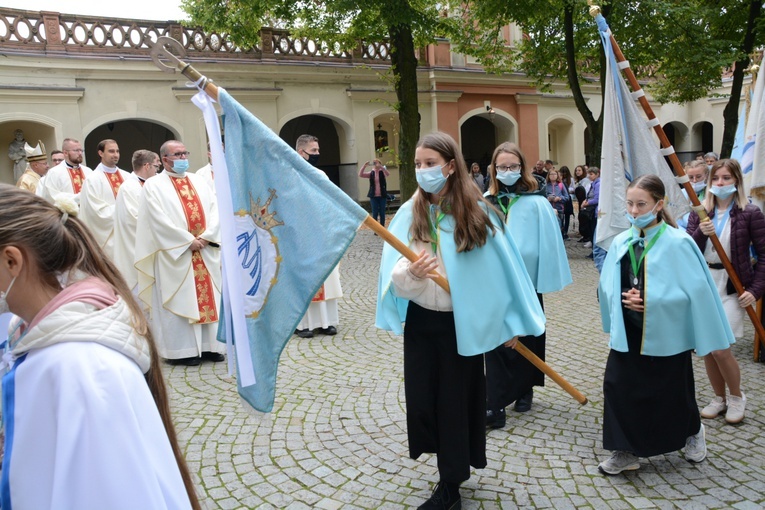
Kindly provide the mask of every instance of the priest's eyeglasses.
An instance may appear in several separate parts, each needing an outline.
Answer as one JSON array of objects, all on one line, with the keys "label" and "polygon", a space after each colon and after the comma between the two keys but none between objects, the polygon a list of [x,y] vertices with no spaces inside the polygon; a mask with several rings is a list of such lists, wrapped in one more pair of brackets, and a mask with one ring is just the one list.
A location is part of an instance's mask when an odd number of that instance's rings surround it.
[{"label": "priest's eyeglasses", "polygon": [[181,152],[177,152],[169,155],[176,157],[177,158],[187,157],[190,156],[191,153],[188,151],[185,151]]}]

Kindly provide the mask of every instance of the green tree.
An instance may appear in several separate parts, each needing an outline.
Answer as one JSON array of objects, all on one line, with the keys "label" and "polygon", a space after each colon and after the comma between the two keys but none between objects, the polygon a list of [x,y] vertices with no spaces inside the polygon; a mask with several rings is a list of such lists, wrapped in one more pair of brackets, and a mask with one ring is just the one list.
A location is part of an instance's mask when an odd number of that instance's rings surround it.
[{"label": "green tree", "polygon": [[183,8],[191,17],[191,21],[208,29],[227,33],[237,45],[249,46],[260,42],[259,30],[264,26],[275,26],[288,29],[296,35],[308,36],[345,49],[354,49],[363,41],[389,41],[394,86],[397,96],[397,108],[401,128],[398,155],[400,163],[401,189],[404,201],[417,189],[414,168],[414,152],[420,129],[417,92],[417,62],[415,49],[433,41],[442,21],[437,4],[431,0],[326,0],[315,2],[283,0],[183,0]]},{"label": "green tree", "polygon": [[[757,23],[761,21],[761,3],[753,0],[632,0],[619,2],[601,1],[602,12],[637,77],[656,99],[662,102],[684,103],[702,98],[721,85],[723,70],[736,62],[730,100],[725,112],[725,135],[722,153],[730,153],[736,128],[743,72],[749,63],[749,54],[758,40]],[[550,90],[555,83],[567,83],[579,112],[588,128],[588,163],[599,164],[603,121],[602,109],[596,114],[587,105],[583,89],[599,76],[602,91],[605,63],[598,33],[585,0],[543,0],[539,1],[469,0],[463,4],[463,16],[451,25],[450,37],[459,43],[464,51],[480,58],[488,70],[497,71],[521,71],[527,74],[542,91]],[[484,29],[491,30],[514,21],[526,35],[517,47],[502,47],[485,43],[482,33]]]}]

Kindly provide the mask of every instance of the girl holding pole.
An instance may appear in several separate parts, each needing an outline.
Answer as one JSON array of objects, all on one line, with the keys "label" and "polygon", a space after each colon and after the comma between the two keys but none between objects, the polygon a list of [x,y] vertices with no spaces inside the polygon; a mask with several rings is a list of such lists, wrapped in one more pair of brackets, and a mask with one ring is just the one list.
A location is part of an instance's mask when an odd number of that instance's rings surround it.
[{"label": "girl holding pole", "polygon": [[[489,169],[489,189],[485,196],[489,202],[502,211],[506,225],[505,231],[517,244],[541,306],[543,302],[542,294],[560,290],[572,282],[568,261],[561,234],[558,218],[545,195],[545,184],[541,177],[537,179],[526,163],[525,157],[518,146],[512,143],[503,143],[495,149]],[[515,411],[524,412],[531,410],[533,396],[533,386],[544,386],[544,374],[514,350],[500,346],[486,354],[487,399],[487,427],[500,428],[505,425],[506,417],[505,407],[515,401]],[[546,336],[544,331],[537,335],[523,338],[521,342],[541,359],[545,359]],[[558,174],[553,169],[548,176]]]},{"label": "girl holding pole", "polygon": [[[502,232],[503,225],[494,208],[482,199],[481,193],[473,183],[456,142],[446,133],[433,133],[418,141],[415,156],[416,177],[419,186],[413,197],[401,207],[389,226],[391,232],[420,255],[416,262],[410,262],[389,245],[385,245],[381,262],[376,320],[377,327],[404,335],[404,372],[409,450],[414,460],[424,453],[436,453],[440,479],[431,497],[419,508],[460,509],[459,485],[470,477],[470,467],[481,468],[486,466],[484,353],[503,343],[514,347],[517,336],[538,335],[544,330],[544,318],[522,260],[512,240]],[[449,282],[450,292],[445,291],[433,281],[433,271],[444,274]],[[488,316],[495,320],[481,321],[475,318]]]},{"label": "girl holding pole", "polygon": [[728,347],[734,340],[712,277],[696,244],[678,228],[665,207],[665,188],[659,176],[647,175],[636,179],[628,186],[626,194],[627,216],[633,227],[615,237],[610,247],[602,270],[599,288],[599,298],[604,331],[610,334],[610,351],[604,377],[604,402],[603,447],[613,454],[598,466],[603,473],[613,475],[640,468],[639,458],[663,454],[684,448],[685,459],[700,463],[706,456],[705,431],[700,419],[696,398],[691,354],[694,349],[699,356]]},{"label": "girl holding pole", "polygon": [[[743,338],[743,323],[745,319],[745,308],[755,303],[765,293],[765,264],[759,263],[765,260],[765,217],[758,207],[748,203],[742,182],[742,175],[739,163],[732,158],[713,162],[707,181],[707,192],[702,203],[711,220],[700,222],[698,214],[691,212],[688,221],[687,231],[697,243],[710,269],[727,316],[736,338]],[[746,398],[740,386],[741,376],[739,366],[728,345],[704,357],[706,371],[715,394],[714,399],[702,410],[701,417],[711,419],[724,412],[726,421],[735,425],[744,419]],[[737,296],[718,255],[708,237],[714,234],[718,237],[740,280],[746,290],[741,296]],[[751,261],[751,246],[757,256],[758,263],[753,265]]]}]

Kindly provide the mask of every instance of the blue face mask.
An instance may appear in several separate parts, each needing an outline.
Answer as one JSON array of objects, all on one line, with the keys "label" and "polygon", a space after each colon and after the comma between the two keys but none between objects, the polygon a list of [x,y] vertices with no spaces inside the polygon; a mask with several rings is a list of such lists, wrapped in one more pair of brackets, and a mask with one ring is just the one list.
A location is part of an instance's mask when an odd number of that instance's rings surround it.
[{"label": "blue face mask", "polygon": [[173,166],[172,171],[177,174],[181,175],[185,174],[189,167],[189,163],[187,159],[180,159],[173,161]]},{"label": "blue face mask", "polygon": [[692,186],[694,190],[697,194],[701,191],[706,187],[706,182],[700,181],[702,182],[696,182],[692,183]]},{"label": "blue face mask", "polygon": [[724,200],[729,197],[737,191],[736,185],[732,185],[720,186],[712,186],[709,191],[717,197]]},{"label": "blue face mask", "polygon": [[512,186],[520,179],[521,175],[521,171],[509,171],[505,171],[497,172],[497,178],[499,181],[507,186]]},{"label": "blue face mask", "polygon": [[446,183],[447,179],[443,174],[441,165],[438,166],[416,170],[416,179],[420,187],[427,193],[437,193],[441,191]]},{"label": "blue face mask", "polygon": [[655,220],[657,216],[654,211],[658,203],[657,203],[652,210],[644,214],[637,217],[633,217],[632,215],[627,212],[625,214],[630,223],[637,228],[643,229],[649,225]]},{"label": "blue face mask", "polygon": [[8,294],[15,283],[16,277],[13,277],[8,287],[5,292],[0,292],[0,315],[10,312],[10,310],[6,299]]}]

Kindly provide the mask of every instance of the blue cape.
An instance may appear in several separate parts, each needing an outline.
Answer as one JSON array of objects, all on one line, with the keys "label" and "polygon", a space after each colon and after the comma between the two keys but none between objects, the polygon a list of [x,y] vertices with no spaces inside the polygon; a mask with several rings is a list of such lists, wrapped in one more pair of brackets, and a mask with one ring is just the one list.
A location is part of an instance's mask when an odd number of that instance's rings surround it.
[{"label": "blue cape", "polygon": [[[718,293],[702,254],[691,237],[681,230],[668,226],[645,257],[644,320],[641,354],[656,356],[671,356],[694,348],[700,357],[716,350],[728,348],[735,340],[726,316]],[[609,249],[600,278],[599,295],[602,321],[604,331],[611,334],[609,347],[620,352],[628,352],[621,300],[621,261],[627,252],[632,238],[639,235],[633,227],[615,237]],[[658,226],[648,230],[646,240],[650,239],[660,230]]]},{"label": "blue cape", "polygon": [[512,237],[519,249],[527,270],[537,292],[541,294],[557,291],[572,283],[572,278],[558,220],[557,214],[547,199],[539,195],[520,195],[518,201],[509,209],[506,221],[507,227],[505,231]]},{"label": "blue cape", "polygon": [[[459,354],[465,356],[477,355],[490,351],[515,336],[539,335],[545,330],[545,318],[534,289],[517,248],[510,237],[502,234],[500,225],[495,235],[488,235],[486,245],[467,252],[457,253],[453,233],[454,224],[453,217],[447,214],[439,225],[439,246],[444,265],[445,275],[450,285]],[[402,324],[405,320],[408,301],[395,295],[391,282],[392,270],[402,255],[387,243],[384,247],[380,266],[376,320],[377,327],[399,334],[403,332]],[[412,219],[412,200],[408,200],[398,211],[389,227],[391,233],[410,246],[411,242],[409,233]],[[497,226],[500,220],[492,213],[488,213]]]}]

